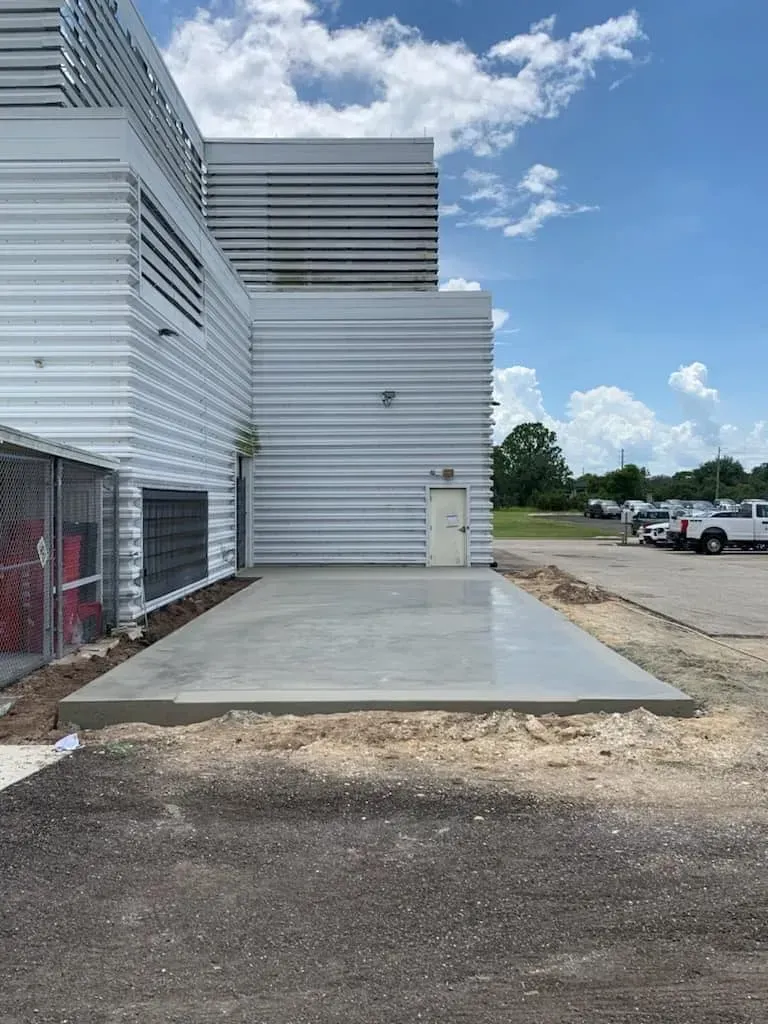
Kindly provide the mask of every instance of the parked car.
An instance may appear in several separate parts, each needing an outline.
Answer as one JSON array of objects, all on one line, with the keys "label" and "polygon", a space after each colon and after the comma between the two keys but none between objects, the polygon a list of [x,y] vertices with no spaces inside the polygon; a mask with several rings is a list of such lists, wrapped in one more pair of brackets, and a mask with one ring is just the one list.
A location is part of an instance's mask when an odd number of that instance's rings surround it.
[{"label": "parked car", "polygon": [[727,546],[745,549],[764,550],[768,547],[768,502],[744,502],[736,514],[729,512],[717,512],[708,516],[697,515],[681,521],[682,534],[685,538],[687,546],[699,553],[720,554]]},{"label": "parked car", "polygon": [[669,522],[664,521],[660,522],[650,522],[641,526],[638,532],[638,538],[641,544],[649,546],[667,546],[669,543]]},{"label": "parked car", "polygon": [[731,499],[720,499],[715,502],[716,507],[719,511],[730,512],[739,512],[739,503]]},{"label": "parked car", "polygon": [[599,518],[601,515],[601,511],[602,499],[589,499],[584,509],[584,516],[591,518]]},{"label": "parked car", "polygon": [[632,510],[633,516],[642,509],[653,508],[652,504],[646,501],[638,500],[628,500],[623,503],[623,508]]},{"label": "parked car", "polygon": [[622,512],[621,507],[614,501],[602,501],[600,504],[600,518],[613,518],[620,519]]},{"label": "parked car", "polygon": [[636,512],[631,521],[631,528],[633,535],[638,535],[640,528],[649,524],[664,522],[668,521],[670,512],[666,509],[657,508],[650,506],[649,507],[640,509]]}]

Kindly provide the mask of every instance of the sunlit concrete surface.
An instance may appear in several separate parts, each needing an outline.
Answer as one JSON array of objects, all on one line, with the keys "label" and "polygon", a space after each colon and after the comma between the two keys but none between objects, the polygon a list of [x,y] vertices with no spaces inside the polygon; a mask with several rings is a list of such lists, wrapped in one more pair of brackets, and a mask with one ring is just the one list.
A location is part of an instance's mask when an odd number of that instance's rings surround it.
[{"label": "sunlit concrete surface", "polygon": [[126,721],[180,724],[212,718],[232,709],[301,714],[375,709],[484,711],[514,709],[538,714],[602,710],[623,711],[642,706],[660,713],[685,714],[693,711],[693,702],[678,690],[655,679],[489,569],[409,569],[364,567],[265,569],[259,581],[61,702],[61,719],[89,728]]}]

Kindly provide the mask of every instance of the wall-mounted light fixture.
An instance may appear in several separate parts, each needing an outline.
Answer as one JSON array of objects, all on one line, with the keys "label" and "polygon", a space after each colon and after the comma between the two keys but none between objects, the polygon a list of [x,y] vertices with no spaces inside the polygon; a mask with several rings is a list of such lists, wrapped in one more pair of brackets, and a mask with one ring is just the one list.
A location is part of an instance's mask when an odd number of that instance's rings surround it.
[{"label": "wall-mounted light fixture", "polygon": [[386,390],[381,393],[381,400],[383,405],[388,408],[392,406],[397,393],[393,390]]},{"label": "wall-mounted light fixture", "polygon": [[162,327],[158,329],[158,333],[159,337],[164,338],[175,338],[179,337],[179,332],[172,328],[168,327]]}]

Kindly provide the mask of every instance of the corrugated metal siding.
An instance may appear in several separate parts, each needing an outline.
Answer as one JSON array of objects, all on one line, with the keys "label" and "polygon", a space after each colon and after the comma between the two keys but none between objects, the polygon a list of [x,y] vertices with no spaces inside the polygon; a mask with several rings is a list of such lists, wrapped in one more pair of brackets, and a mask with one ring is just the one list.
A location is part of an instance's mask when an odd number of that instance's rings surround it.
[{"label": "corrugated metal siding", "polygon": [[0,406],[4,422],[18,429],[118,457],[131,434],[130,338],[125,315],[126,305],[137,284],[135,182],[128,167],[103,163],[35,163],[5,162],[0,155],[0,348],[3,358],[0,376]]},{"label": "corrugated metal siding", "polygon": [[[253,363],[254,415],[263,445],[254,467],[254,563],[351,563],[426,564],[426,487],[442,484],[438,475],[446,466],[455,469],[454,486],[471,489],[471,563],[488,565],[491,560],[491,404],[492,342],[489,296],[482,293],[315,294],[305,293],[253,295]],[[383,391],[397,392],[390,409],[381,404]]]},{"label": "corrugated metal siding", "polygon": [[430,140],[276,140],[207,143],[208,185],[207,220],[211,230],[249,288],[434,290],[437,285],[438,258],[437,177]]},{"label": "corrugated metal siding", "polygon": [[[84,163],[56,158],[61,144],[53,141],[44,160],[23,163],[0,160],[0,403],[4,422],[15,428],[119,458],[121,465],[121,619],[133,619],[142,612],[142,525],[141,492],[143,487],[203,489],[209,492],[209,581],[224,577],[234,571],[236,439],[251,420],[249,299],[228,263],[155,168],[151,189],[204,267],[202,330],[179,331],[179,337],[159,338],[158,329],[169,321],[139,287],[138,216],[139,181],[134,170],[117,162],[95,161]],[[15,133],[14,148],[40,150],[40,124],[27,144]],[[105,145],[114,145],[114,134],[106,123]],[[93,140],[98,136],[95,124],[88,129]],[[142,173],[152,169],[145,159]]]},{"label": "corrugated metal siding", "polygon": [[[137,285],[135,179],[129,168],[116,163],[60,161],[11,162],[0,159],[0,406],[4,422],[17,429],[121,459],[130,453],[134,426],[130,331],[127,316],[128,303]],[[120,512],[125,534],[121,550],[121,587],[127,599],[134,574],[131,546],[133,511],[127,494]]]},{"label": "corrugated metal siding", "polygon": [[[209,582],[235,572],[235,512],[236,440],[243,427],[251,424],[251,397],[249,389],[249,319],[244,302],[234,303],[224,277],[232,272],[220,256],[218,265],[209,261],[205,275],[205,310],[202,342],[182,333],[177,337],[159,338],[156,312],[138,296],[131,303],[132,361],[135,417],[134,454],[125,464],[134,502],[140,507],[142,488],[205,490],[209,497]],[[150,609],[169,600],[165,598],[147,605]]]},{"label": "corrugated metal siding", "polygon": [[138,131],[158,162],[196,209],[203,211],[205,186],[202,137],[132,4],[126,0],[113,4],[108,0],[3,0],[0,4],[0,109],[47,106],[67,107],[125,108],[134,115]]}]

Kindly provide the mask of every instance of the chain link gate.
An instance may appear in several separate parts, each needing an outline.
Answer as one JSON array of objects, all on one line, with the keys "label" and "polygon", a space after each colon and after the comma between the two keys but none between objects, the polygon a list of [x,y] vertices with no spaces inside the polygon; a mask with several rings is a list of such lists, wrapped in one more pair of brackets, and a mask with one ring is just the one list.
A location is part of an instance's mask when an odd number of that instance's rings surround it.
[{"label": "chain link gate", "polygon": [[0,687],[45,664],[54,654],[52,619],[52,576],[51,572],[53,497],[53,462],[49,459],[0,453]]},{"label": "chain link gate", "polygon": [[[118,477],[115,471],[87,462],[89,455],[0,428],[0,688],[90,641],[95,640],[117,622],[118,604]],[[73,453],[71,458],[63,458],[46,451],[46,447]],[[36,441],[43,451],[33,449]]]}]

